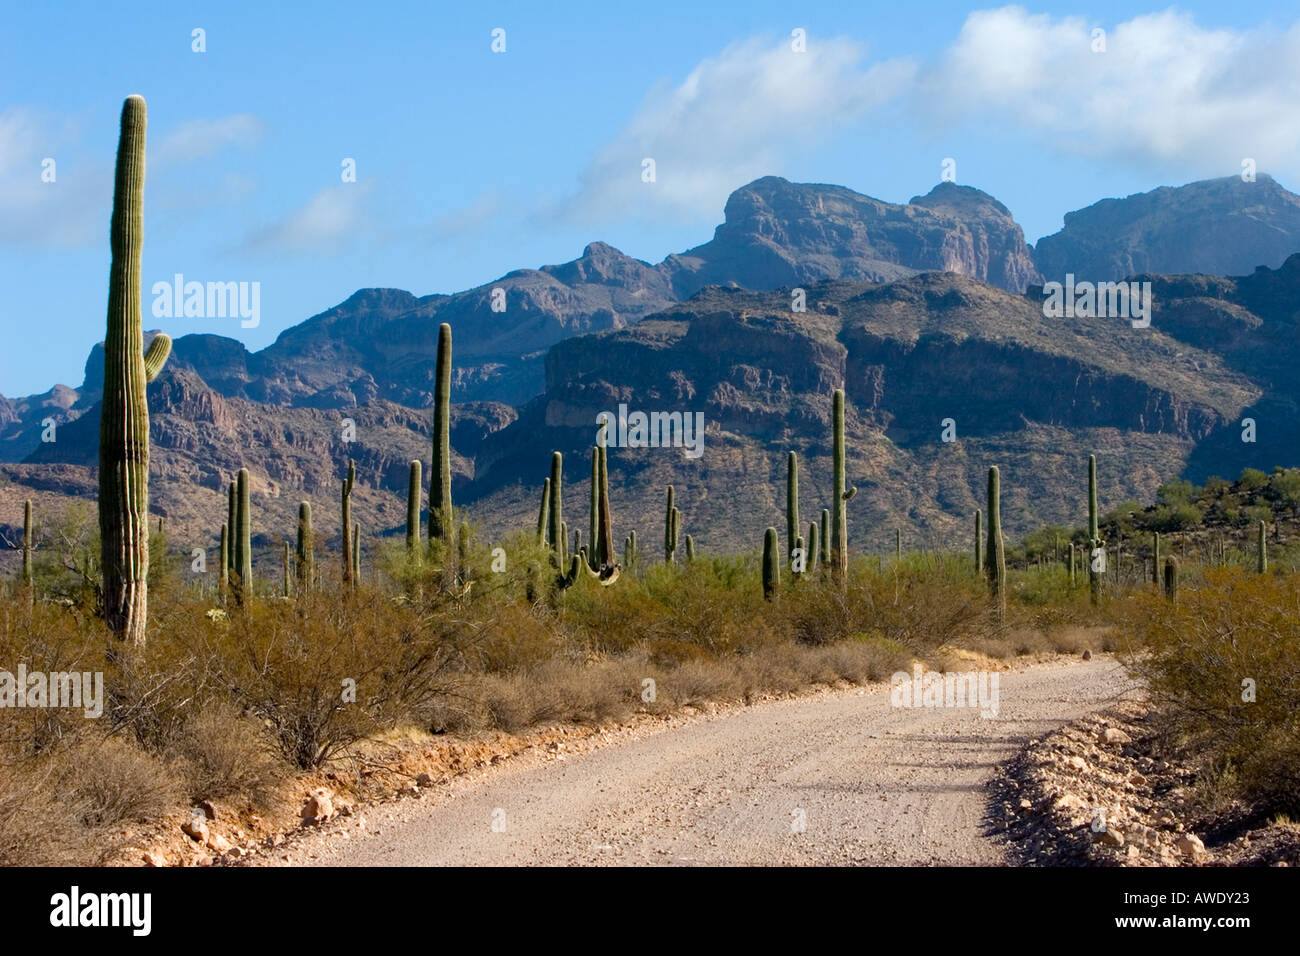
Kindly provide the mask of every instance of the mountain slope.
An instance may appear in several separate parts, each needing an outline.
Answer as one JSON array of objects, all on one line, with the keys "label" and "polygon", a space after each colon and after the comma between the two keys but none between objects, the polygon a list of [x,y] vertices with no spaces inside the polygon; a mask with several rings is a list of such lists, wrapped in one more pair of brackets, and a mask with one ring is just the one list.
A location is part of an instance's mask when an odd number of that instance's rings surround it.
[{"label": "mountain slope", "polygon": [[1115,280],[1140,273],[1201,273],[1209,275],[1244,275],[1261,265],[1275,269],[1300,248],[1300,198],[1261,173],[1252,184],[1236,176],[1196,182],[1179,187],[1165,187],[1119,199],[1107,199],[1066,215],[1062,231],[1039,240],[1034,250],[1035,265],[1047,280],[1062,281],[1069,271],[1082,281]]}]

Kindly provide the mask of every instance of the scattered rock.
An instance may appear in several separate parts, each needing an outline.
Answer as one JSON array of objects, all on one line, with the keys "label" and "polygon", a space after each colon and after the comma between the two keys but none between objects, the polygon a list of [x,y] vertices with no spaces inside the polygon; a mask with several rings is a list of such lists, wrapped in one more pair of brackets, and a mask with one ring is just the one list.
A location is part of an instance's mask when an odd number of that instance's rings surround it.
[{"label": "scattered rock", "polygon": [[420,772],[415,779],[415,784],[419,787],[431,787],[434,782],[432,777],[428,773]]},{"label": "scattered rock", "polygon": [[155,851],[146,851],[143,855],[143,862],[146,867],[166,867],[168,864],[166,858],[161,852]]},{"label": "scattered rock", "polygon": [[1118,728],[1112,727],[1106,727],[1099,733],[1098,738],[1101,743],[1113,745],[1122,745],[1131,743],[1131,737],[1126,733]]},{"label": "scattered rock", "polygon": [[182,832],[198,843],[205,843],[208,838],[208,831],[205,818],[198,815],[194,815],[181,825]]},{"label": "scattered rock", "polygon": [[213,821],[217,820],[217,812],[215,807],[210,801],[204,801],[199,804],[199,808],[203,811],[204,815],[208,820]]},{"label": "scattered rock", "polygon": [[319,789],[309,797],[302,811],[302,819],[305,825],[318,825],[327,821],[335,815],[335,811],[330,794],[325,789]]},{"label": "scattered rock", "polygon": [[1098,842],[1106,846],[1119,847],[1124,845],[1125,841],[1123,833],[1119,830],[1112,827],[1107,827],[1096,834],[1096,838]]},{"label": "scattered rock", "polygon": [[207,847],[219,855],[223,855],[231,850],[233,846],[226,838],[216,833],[210,833],[207,837],[205,844]]},{"label": "scattered rock", "polygon": [[1182,833],[1176,839],[1174,844],[1178,852],[1186,856],[1196,856],[1205,852],[1205,847],[1203,841],[1194,834],[1188,833]]},{"label": "scattered rock", "polygon": [[1085,649],[1081,656],[1083,660],[1087,661],[1092,659],[1092,653],[1090,649]]}]

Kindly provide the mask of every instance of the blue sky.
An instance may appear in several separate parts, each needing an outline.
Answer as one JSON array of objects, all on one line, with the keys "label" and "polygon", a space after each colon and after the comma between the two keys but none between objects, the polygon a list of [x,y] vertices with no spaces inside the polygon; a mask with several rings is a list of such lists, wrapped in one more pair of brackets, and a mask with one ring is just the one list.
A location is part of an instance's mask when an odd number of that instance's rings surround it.
[{"label": "blue sky", "polygon": [[[884,200],[904,201],[938,182],[944,157],[957,160],[957,181],[987,190],[1012,209],[1031,242],[1060,228],[1063,213],[1105,197],[1238,172],[1244,156],[1291,189],[1300,189],[1300,18],[1292,3],[982,7],[951,3],[656,3],[313,4],[308,12],[290,4],[6,4],[0,24],[0,321],[13,348],[0,350],[0,393],[15,397],[81,381],[85,355],[104,329],[112,166],[121,100],[133,92],[147,97],[150,120],[144,265],[145,328],[226,334],[261,349],[284,329],[368,286],[399,287],[418,294],[458,291],[518,268],[568,261],[597,239],[651,262],[710,239],[729,191],[763,174],[841,184]],[[260,282],[261,324],[245,330],[236,319],[152,318],[150,285],[180,272],[189,280]],[[641,159],[656,159],[656,182],[641,182]],[[340,182],[345,158],[356,160],[357,182]],[[492,29],[505,29],[505,53],[492,52]],[[194,28],[205,30],[206,53],[192,52]],[[1095,28],[1106,30],[1105,52],[1090,49]],[[42,161],[55,160],[55,182],[42,182]],[[804,51],[791,49],[796,27],[807,33]]]}]

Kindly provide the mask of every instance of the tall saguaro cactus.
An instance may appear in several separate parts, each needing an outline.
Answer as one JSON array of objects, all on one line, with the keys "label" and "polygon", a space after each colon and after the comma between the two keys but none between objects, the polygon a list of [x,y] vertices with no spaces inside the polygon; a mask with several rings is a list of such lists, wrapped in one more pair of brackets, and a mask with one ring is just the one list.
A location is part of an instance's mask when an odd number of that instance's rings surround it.
[{"label": "tall saguaro cactus", "polygon": [[987,560],[987,573],[990,596],[995,602],[1000,623],[1005,619],[1006,607],[1006,569],[1004,543],[1001,530],[1000,511],[1000,474],[997,466],[991,466],[988,473],[987,502],[988,519]]},{"label": "tall saguaro cactus", "polygon": [[147,117],[144,98],[131,95],[122,106],[110,234],[111,254],[99,453],[99,515],[104,612],[107,626],[120,639],[142,646],[146,638],[148,568],[148,526],[149,424],[146,384],[158,374],[170,353],[171,340],[160,333],[144,351],[141,312],[141,255],[143,239],[143,198]]},{"label": "tall saguaro cactus", "polygon": [[833,573],[840,578],[843,584],[847,585],[847,524],[846,505],[856,492],[856,488],[846,487],[845,412],[845,397],[843,389],[835,389],[833,397],[833,512],[831,524],[831,561]]},{"label": "tall saguaro cactus", "polygon": [[797,458],[795,452],[789,451],[787,459],[786,502],[787,546],[787,560],[791,557],[796,546],[796,540],[800,535],[800,527],[798,497],[799,490]]},{"label": "tall saguaro cactus", "polygon": [[1153,584],[1159,587],[1161,579],[1161,539],[1159,531],[1153,532],[1153,556],[1152,579]]},{"label": "tall saguaro cactus", "polygon": [[1257,571],[1261,574],[1267,573],[1268,569],[1267,540],[1266,537],[1266,522],[1260,519],[1257,526]]},{"label": "tall saguaro cactus", "polygon": [[228,598],[230,545],[229,536],[229,524],[223,524],[220,531],[219,555],[220,559],[218,570],[218,594],[222,604],[226,603]]},{"label": "tall saguaro cactus", "polygon": [[562,454],[557,450],[552,457],[550,477],[548,481],[549,501],[550,544],[558,566],[562,571],[566,566],[567,528],[562,515]]},{"label": "tall saguaro cactus", "polygon": [[450,403],[452,348],[452,332],[449,323],[440,324],[436,361],[435,406],[434,414],[429,511],[429,543],[437,540],[443,542],[448,564],[453,560],[455,526],[452,512],[450,442]]},{"label": "tall saguaro cactus", "polygon": [[763,595],[766,600],[770,601],[776,598],[780,583],[780,548],[777,528],[770,527],[765,531],[762,564],[762,579]]},{"label": "tall saguaro cactus", "polygon": [[819,566],[821,558],[820,554],[821,546],[819,534],[819,524],[815,521],[811,521],[808,527],[806,561],[806,567],[812,572]]},{"label": "tall saguaro cactus", "polygon": [[829,509],[822,509],[820,517],[820,564],[824,570],[829,571],[831,564],[830,550],[831,546],[831,515]]},{"label": "tall saguaro cactus", "polygon": [[342,484],[341,499],[342,559],[342,567],[343,581],[345,585],[353,585],[353,559],[351,537],[353,524],[352,520],[351,497],[355,480],[356,469],[354,460],[349,459],[347,475]]},{"label": "tall saguaro cactus", "polygon": [[598,566],[601,570],[603,579],[609,580],[615,568],[614,540],[612,528],[612,508],[609,490],[608,465],[608,446],[602,435],[599,451],[598,480],[599,493],[598,498],[599,524],[597,539],[592,543],[597,553]]},{"label": "tall saguaro cactus", "polygon": [[1102,572],[1096,569],[1097,559],[1096,551],[1103,547],[1099,532],[1099,514],[1097,494],[1096,455],[1089,455],[1088,464],[1089,512],[1089,539],[1087,561],[1090,591],[1090,600],[1092,604],[1099,604],[1102,582]]},{"label": "tall saguaro cactus", "polygon": [[305,594],[311,586],[314,560],[314,546],[311,507],[309,502],[301,501],[299,507],[297,534],[297,573],[300,594]]},{"label": "tall saguaro cactus", "polygon": [[352,569],[352,581],[354,586],[361,582],[361,531],[359,522],[354,522],[352,526],[352,543],[351,547]]},{"label": "tall saguaro cactus", "polygon": [[30,589],[33,584],[32,552],[33,546],[33,514],[32,503],[30,499],[24,501],[24,525],[21,550],[22,559],[21,574],[23,585]]},{"label": "tall saguaro cactus", "polygon": [[240,468],[236,478],[237,497],[236,521],[234,535],[234,563],[236,577],[234,591],[237,603],[243,604],[246,598],[252,596],[251,512],[250,489],[250,477],[247,468]]},{"label": "tall saguaro cactus", "polygon": [[674,563],[678,540],[678,534],[680,519],[680,513],[674,505],[674,489],[670,484],[667,488],[665,519],[665,563]]},{"label": "tall saguaro cactus", "polygon": [[544,480],[537,522],[537,536],[539,544],[545,544],[548,540],[548,534],[550,494],[550,477]]},{"label": "tall saguaro cactus", "polygon": [[978,508],[975,513],[974,563],[976,574],[983,572],[983,565],[984,561],[982,549],[982,512]]},{"label": "tall saguaro cactus", "polygon": [[1164,562],[1164,594],[1170,603],[1176,604],[1178,593],[1178,563],[1174,555],[1169,555]]},{"label": "tall saguaro cactus", "polygon": [[600,566],[601,558],[597,544],[600,534],[600,449],[597,445],[592,447],[591,456],[590,513],[589,520],[589,533],[590,547],[588,557],[588,565],[593,570],[597,570]]},{"label": "tall saguaro cactus", "polygon": [[414,558],[418,558],[420,541],[420,523],[419,519],[422,493],[422,467],[419,459],[414,459],[410,461],[409,470],[406,534],[406,546],[409,554]]},{"label": "tall saguaro cactus", "polygon": [[226,558],[227,574],[228,579],[236,572],[234,544],[233,536],[236,528],[238,503],[236,481],[230,480],[228,487],[228,513],[227,528],[230,536],[229,547]]},{"label": "tall saguaro cactus", "polygon": [[282,542],[283,546],[282,552],[283,566],[283,580],[282,585],[283,597],[290,598],[292,591],[290,546],[287,539]]}]

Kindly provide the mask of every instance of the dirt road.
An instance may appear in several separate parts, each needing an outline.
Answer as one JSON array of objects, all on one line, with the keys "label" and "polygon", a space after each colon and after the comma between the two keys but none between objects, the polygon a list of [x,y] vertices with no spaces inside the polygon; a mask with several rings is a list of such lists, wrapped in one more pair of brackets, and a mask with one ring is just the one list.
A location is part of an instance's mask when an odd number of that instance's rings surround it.
[{"label": "dirt road", "polygon": [[998,716],[982,718],[978,709],[893,707],[887,685],[834,691],[736,709],[570,756],[539,751],[444,786],[423,798],[366,810],[366,825],[315,834],[295,845],[279,865],[606,864],[637,865],[744,864],[998,864],[1004,861],[999,845],[982,833],[986,784],[995,766],[1008,758],[1030,738],[1130,693],[1133,686],[1113,658],[1063,659],[999,673]]}]

